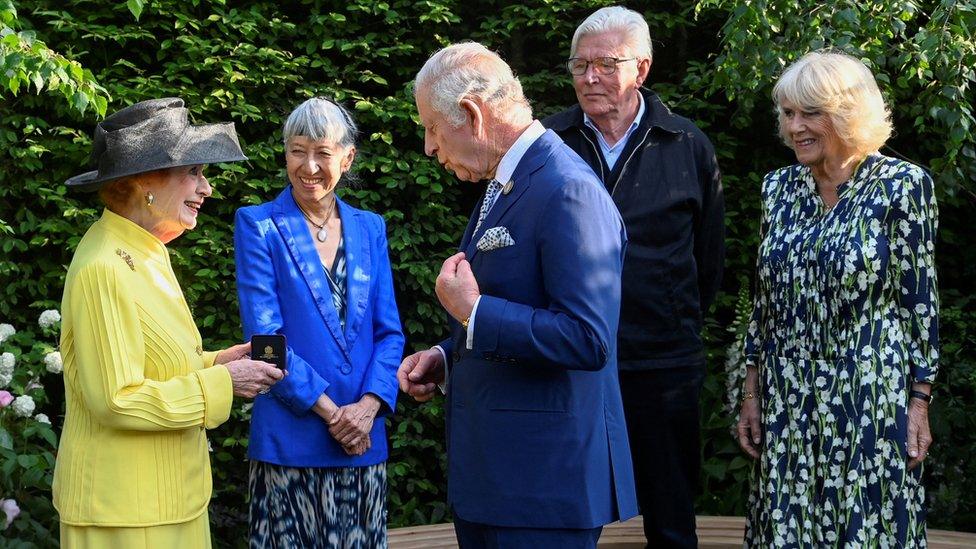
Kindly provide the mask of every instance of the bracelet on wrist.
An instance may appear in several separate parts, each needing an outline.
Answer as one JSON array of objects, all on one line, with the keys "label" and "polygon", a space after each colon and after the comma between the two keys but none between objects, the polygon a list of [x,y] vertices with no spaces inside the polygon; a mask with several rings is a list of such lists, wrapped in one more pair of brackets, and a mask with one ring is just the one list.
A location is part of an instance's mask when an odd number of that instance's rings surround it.
[{"label": "bracelet on wrist", "polygon": [[909,391],[909,397],[924,401],[928,404],[930,404],[933,398],[932,395],[924,393],[924,392],[913,389]]},{"label": "bracelet on wrist", "polygon": [[746,402],[748,400],[755,399],[757,394],[753,391],[747,391],[743,390],[740,400],[742,403]]}]

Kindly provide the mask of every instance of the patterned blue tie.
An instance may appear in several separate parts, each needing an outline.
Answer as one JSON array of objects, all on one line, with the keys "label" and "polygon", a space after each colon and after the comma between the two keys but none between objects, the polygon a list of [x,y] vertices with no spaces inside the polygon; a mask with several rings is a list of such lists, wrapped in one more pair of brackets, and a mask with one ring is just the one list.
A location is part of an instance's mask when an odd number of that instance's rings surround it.
[{"label": "patterned blue tie", "polygon": [[479,215],[474,232],[476,233],[493,205],[498,194],[502,187],[502,183],[493,179],[488,185],[486,191],[479,213]]}]

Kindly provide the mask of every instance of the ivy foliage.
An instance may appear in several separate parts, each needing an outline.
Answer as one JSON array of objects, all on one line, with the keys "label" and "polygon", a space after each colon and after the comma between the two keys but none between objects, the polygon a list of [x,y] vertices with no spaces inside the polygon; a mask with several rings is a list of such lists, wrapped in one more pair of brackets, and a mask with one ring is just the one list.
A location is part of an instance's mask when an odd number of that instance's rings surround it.
[{"label": "ivy foliage", "polygon": [[[209,168],[215,192],[202,211],[198,228],[170,244],[174,265],[203,336],[212,349],[241,340],[234,281],[231,216],[238,207],[270,200],[285,187],[280,128],[287,113],[305,98],[325,94],[352,108],[361,131],[355,168],[362,183],[341,189],[343,198],[386,217],[398,300],[410,352],[443,338],[444,315],[431,289],[442,259],[451,254],[482,189],[458,182],[423,154],[423,140],[408,84],[432,51],[455,40],[476,39],[501,53],[517,71],[539,117],[572,105],[576,98],[563,67],[575,25],[597,8],[611,3],[603,0],[548,0],[528,3],[509,0],[299,0],[291,3],[266,0],[133,0],[105,3],[77,0],[0,1],[0,98],[0,321],[29,327],[41,310],[58,307],[66,268],[79,238],[101,212],[93,196],[68,194],[62,181],[86,169],[92,128],[102,115],[146,98],[182,96],[197,123],[233,119],[249,162]],[[786,65],[811,49],[830,44],[861,57],[873,68],[892,107],[897,133],[884,153],[907,158],[930,169],[936,179],[942,225],[938,244],[944,367],[931,417],[937,441],[929,461],[931,526],[976,530],[976,436],[976,315],[972,300],[976,258],[967,224],[973,206],[976,160],[973,133],[976,0],[798,2],[782,0],[648,0],[627,3],[647,18],[656,50],[650,85],[679,113],[697,122],[716,145],[726,191],[728,247],[724,288],[706,322],[710,369],[703,395],[704,433],[701,514],[743,514],[749,462],[729,435],[730,413],[723,407],[729,378],[720,365],[736,363],[730,327],[738,309],[746,311],[758,237],[759,184],[764,172],[796,161],[778,139],[769,96],[775,78]],[[397,526],[447,521],[442,401],[419,406],[403,398],[391,423],[389,523]],[[210,511],[216,543],[240,547],[246,527],[246,461],[248,406],[241,401],[226,424],[212,432],[215,495]],[[43,406],[57,430],[63,421],[59,388],[49,380]],[[52,508],[33,511],[31,520],[57,531]],[[78,91],[88,94],[87,109],[73,98]],[[18,498],[39,497],[33,484]],[[3,498],[15,487],[0,485]]]}]

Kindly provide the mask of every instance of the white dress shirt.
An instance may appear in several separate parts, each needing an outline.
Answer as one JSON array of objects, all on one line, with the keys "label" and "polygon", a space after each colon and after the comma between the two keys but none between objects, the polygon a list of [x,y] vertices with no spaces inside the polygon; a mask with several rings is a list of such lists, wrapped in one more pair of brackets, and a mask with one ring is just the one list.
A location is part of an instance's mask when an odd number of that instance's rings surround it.
[{"label": "white dress shirt", "polygon": [[[512,181],[512,177],[522,158],[535,141],[545,133],[545,128],[538,120],[534,120],[530,126],[522,133],[503,156],[497,167],[494,179],[504,185]],[[466,334],[466,348],[470,350],[473,346],[476,314],[480,299],[479,295],[474,305],[470,316]],[[447,363],[447,358],[444,349],[439,346],[434,347],[440,351],[445,367]],[[492,208],[502,193],[497,193],[491,206]]]}]

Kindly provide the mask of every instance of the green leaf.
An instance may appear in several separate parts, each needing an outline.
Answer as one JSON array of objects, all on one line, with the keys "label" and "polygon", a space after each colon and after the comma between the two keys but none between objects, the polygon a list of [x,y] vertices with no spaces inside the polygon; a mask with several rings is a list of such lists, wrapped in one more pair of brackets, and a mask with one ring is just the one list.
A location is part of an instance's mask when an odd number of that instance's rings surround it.
[{"label": "green leaf", "polygon": [[8,431],[1,427],[0,428],[0,448],[11,450],[13,449],[13,440],[11,436]]},{"label": "green leaf", "polygon": [[127,6],[129,10],[136,20],[138,21],[140,17],[144,7],[144,0],[127,0]]},{"label": "green leaf", "polygon": [[34,455],[17,455],[17,463],[22,467],[28,469],[33,467],[39,462],[39,458]]},{"label": "green leaf", "polygon": [[89,103],[89,98],[87,94],[83,92],[79,91],[73,95],[72,100],[72,106],[76,109],[81,113],[84,113]]}]

